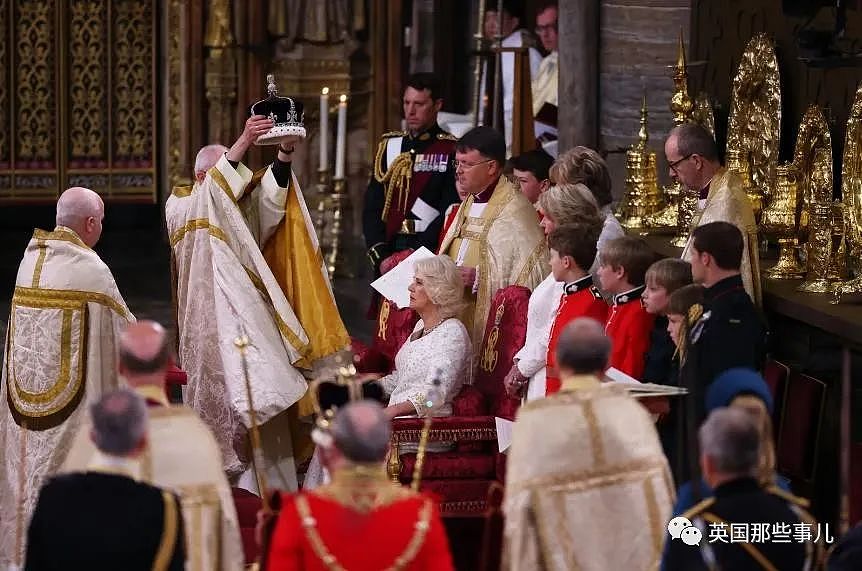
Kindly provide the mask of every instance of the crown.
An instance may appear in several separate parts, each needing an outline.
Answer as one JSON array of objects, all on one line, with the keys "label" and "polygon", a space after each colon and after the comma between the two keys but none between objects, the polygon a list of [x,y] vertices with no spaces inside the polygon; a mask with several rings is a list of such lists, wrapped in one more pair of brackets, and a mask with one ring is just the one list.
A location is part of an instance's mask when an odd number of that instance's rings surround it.
[{"label": "crown", "polygon": [[304,107],[302,103],[294,98],[278,96],[274,75],[270,73],[267,77],[267,87],[268,97],[251,105],[249,109],[249,116],[256,115],[266,116],[274,122],[274,126],[266,133],[262,135],[254,142],[258,145],[273,145],[278,144],[287,137],[306,137],[306,130],[304,126]]},{"label": "crown", "polygon": [[354,364],[344,365],[341,356],[336,356],[335,361],[335,368],[323,371],[320,376],[310,383],[309,390],[313,408],[316,416],[315,423],[316,427],[311,437],[317,445],[328,446],[332,445],[332,439],[330,434],[331,422],[338,408],[346,404],[366,399],[384,402],[385,395],[381,386],[375,382],[363,382],[357,378],[357,372]]}]

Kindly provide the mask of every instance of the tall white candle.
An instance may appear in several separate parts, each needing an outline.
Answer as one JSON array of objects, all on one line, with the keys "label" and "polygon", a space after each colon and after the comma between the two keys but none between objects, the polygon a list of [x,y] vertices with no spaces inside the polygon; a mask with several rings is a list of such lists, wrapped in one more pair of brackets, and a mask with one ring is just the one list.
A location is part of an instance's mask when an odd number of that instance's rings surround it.
[{"label": "tall white candle", "polygon": [[339,99],[336,148],[335,165],[335,170],[334,179],[343,179],[345,174],[346,142],[347,120],[347,96],[342,94]]},{"label": "tall white candle", "polygon": [[329,115],[328,111],[329,103],[329,87],[323,87],[320,97],[320,164],[319,170],[328,170],[328,146],[329,130],[328,123]]}]

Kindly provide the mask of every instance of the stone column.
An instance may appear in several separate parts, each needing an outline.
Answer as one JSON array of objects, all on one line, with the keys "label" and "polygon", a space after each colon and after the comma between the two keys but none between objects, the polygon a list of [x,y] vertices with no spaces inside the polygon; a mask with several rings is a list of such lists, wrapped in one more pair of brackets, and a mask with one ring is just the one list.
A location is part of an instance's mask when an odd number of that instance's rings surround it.
[{"label": "stone column", "polygon": [[560,0],[559,5],[559,97],[560,105],[558,114],[559,134],[559,147],[562,151],[577,145],[596,147],[598,136],[599,31],[600,0]]}]

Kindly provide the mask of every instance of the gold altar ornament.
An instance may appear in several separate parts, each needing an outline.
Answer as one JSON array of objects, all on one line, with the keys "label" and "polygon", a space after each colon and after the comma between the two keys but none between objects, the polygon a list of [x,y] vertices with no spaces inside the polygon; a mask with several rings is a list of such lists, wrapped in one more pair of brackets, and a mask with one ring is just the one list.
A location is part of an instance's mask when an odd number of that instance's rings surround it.
[{"label": "gold altar ornament", "polygon": [[705,128],[712,136],[715,140],[715,120],[712,102],[708,94],[704,92],[700,92],[696,98],[694,104],[694,108],[691,114],[691,121]]},{"label": "gold altar ornament", "polygon": [[798,229],[800,242],[804,242],[808,232],[810,206],[816,201],[813,190],[814,186],[819,186],[821,194],[820,202],[827,201],[831,202],[832,190],[832,146],[829,128],[821,108],[816,105],[810,105],[804,114],[797,137],[793,162],[798,174],[797,183],[799,187],[799,200],[797,204],[798,218]]},{"label": "gold altar ornament", "polygon": [[326,233],[329,250],[326,256],[327,269],[331,278],[341,277],[348,278],[354,277],[350,266],[343,242],[346,231],[346,223],[349,200],[345,178],[333,180],[332,189],[332,194],[328,197],[331,210],[331,220],[327,227]]},{"label": "gold altar ornament", "polygon": [[807,272],[805,281],[798,287],[799,291],[810,293],[830,293],[833,289],[833,285],[829,278],[829,271],[831,259],[833,239],[832,224],[832,203],[816,203],[812,205],[809,212],[810,222],[809,230]]},{"label": "gold altar ornament", "polygon": [[768,207],[763,212],[759,230],[766,236],[777,240],[779,245],[779,257],[777,263],[765,273],[767,277],[773,279],[795,279],[802,278],[805,272],[797,260],[797,236],[798,215],[797,210],[798,196],[797,173],[793,163],[785,163],[778,166],[776,170],[776,181],[775,186],[771,194],[772,198]]},{"label": "gold altar ornament", "polygon": [[728,149],[726,153],[725,163],[727,170],[738,173],[743,182],[743,189],[747,196],[751,205],[756,220],[760,220],[762,210],[763,194],[753,184],[748,154],[741,149]]},{"label": "gold altar ornament", "polygon": [[833,303],[848,302],[862,303],[862,83],[857,89],[847,124],[842,167],[842,202],[844,206],[845,222],[845,236],[848,256],[853,274],[853,279],[835,286]]},{"label": "gold altar ornament", "polygon": [[[685,246],[688,234],[688,225],[691,221],[690,216],[686,225],[680,219],[680,204],[685,193],[681,183],[673,181],[669,185],[663,188],[665,207],[657,212],[647,217],[645,225],[654,233],[662,232],[677,233],[672,243],[678,243],[683,235],[681,247]],[[671,67],[674,90],[669,104],[675,127],[691,120],[692,110],[694,105],[688,93],[687,80],[687,69],[682,27],[679,32],[677,63]],[[684,212],[691,209],[690,199],[684,208]]]},{"label": "gold altar ornament", "polygon": [[642,102],[638,140],[626,154],[626,182],[625,195],[621,201],[616,214],[622,225],[628,229],[639,229],[645,227],[648,216],[658,211],[662,205],[662,198],[657,179],[656,153],[648,149],[648,128],[647,124],[648,114],[645,93]]},{"label": "gold altar ornament", "polygon": [[779,71],[773,41],[767,34],[761,33],[754,36],[749,42],[741,57],[732,88],[727,140],[727,153],[738,152],[738,156],[747,162],[751,182],[746,191],[751,201],[757,220],[763,203],[767,205],[773,185],[778,160],[781,118],[781,99]]}]

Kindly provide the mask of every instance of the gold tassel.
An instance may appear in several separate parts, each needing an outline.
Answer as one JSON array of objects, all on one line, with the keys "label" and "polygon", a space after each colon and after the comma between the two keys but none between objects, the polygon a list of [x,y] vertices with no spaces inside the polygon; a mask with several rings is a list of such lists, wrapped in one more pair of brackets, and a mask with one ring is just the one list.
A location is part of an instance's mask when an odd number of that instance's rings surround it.
[{"label": "gold tassel", "polygon": [[[391,207],[394,194],[396,197],[396,203],[401,212],[405,212],[409,193],[409,188],[412,175],[412,157],[410,153],[401,153],[393,160],[385,174],[380,173],[379,161],[376,162],[375,169],[375,178],[386,187],[385,202],[381,217],[383,221],[387,220],[389,211]],[[380,149],[378,149],[378,156],[380,153]]]}]

